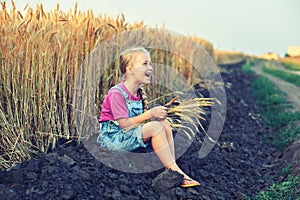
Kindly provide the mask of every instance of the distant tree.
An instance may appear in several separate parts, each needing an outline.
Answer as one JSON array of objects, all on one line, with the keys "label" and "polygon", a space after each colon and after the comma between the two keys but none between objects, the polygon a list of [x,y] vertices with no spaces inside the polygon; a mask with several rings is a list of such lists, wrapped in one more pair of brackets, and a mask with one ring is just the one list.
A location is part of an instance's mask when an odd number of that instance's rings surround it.
[{"label": "distant tree", "polygon": [[287,53],[286,52],[284,57],[289,57],[291,56]]}]

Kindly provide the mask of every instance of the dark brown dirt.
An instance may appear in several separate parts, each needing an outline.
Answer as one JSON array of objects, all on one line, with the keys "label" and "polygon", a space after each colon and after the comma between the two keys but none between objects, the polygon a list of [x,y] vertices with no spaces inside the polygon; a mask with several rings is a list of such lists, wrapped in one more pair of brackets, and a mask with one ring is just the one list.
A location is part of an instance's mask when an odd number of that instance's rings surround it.
[{"label": "dark brown dirt", "polygon": [[[281,153],[266,142],[264,138],[272,133],[272,129],[265,125],[261,118],[250,87],[254,75],[247,75],[241,72],[241,64],[223,66],[227,72],[222,74],[223,81],[231,83],[231,88],[226,88],[227,102],[227,111],[225,124],[217,145],[213,149],[205,158],[200,159],[198,155],[200,145],[195,142],[177,161],[183,170],[192,177],[201,182],[201,186],[185,189],[178,186],[178,177],[175,173],[159,175],[161,173],[167,173],[163,169],[148,173],[126,173],[115,170],[103,164],[92,156],[83,145],[76,146],[74,142],[63,145],[54,152],[47,154],[43,154],[21,164],[9,171],[0,171],[0,199],[7,199],[203,199],[207,200],[226,199],[246,199],[246,197],[253,199],[256,193],[270,185],[278,178]],[[163,180],[158,181],[157,175],[161,177],[168,177],[169,184],[164,184]],[[174,186],[170,183],[175,179]],[[228,146],[231,142],[234,146]]]}]

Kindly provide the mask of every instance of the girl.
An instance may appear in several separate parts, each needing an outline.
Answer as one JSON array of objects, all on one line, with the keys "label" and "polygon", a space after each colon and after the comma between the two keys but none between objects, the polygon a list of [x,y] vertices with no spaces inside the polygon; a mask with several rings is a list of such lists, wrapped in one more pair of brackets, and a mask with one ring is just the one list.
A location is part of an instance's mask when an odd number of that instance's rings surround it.
[{"label": "girl", "polygon": [[[101,113],[99,121],[101,124],[101,130],[99,135],[97,141],[101,146],[111,150],[119,150],[132,151],[141,147],[146,147],[150,142],[154,151],[161,161],[165,168],[181,173],[184,177],[181,187],[185,187],[198,186],[200,183],[192,179],[180,169],[175,160],[175,155],[172,130],[165,118],[167,117],[167,108],[163,106],[157,106],[151,109],[147,108],[146,96],[143,94],[143,90],[139,87],[143,84],[150,83],[150,79],[153,69],[151,65],[150,53],[145,49],[140,47],[128,49],[122,52],[119,59],[120,68],[122,75],[122,82],[111,88],[103,101]],[[156,120],[147,121],[154,118]],[[144,108],[147,111],[143,112]]]}]

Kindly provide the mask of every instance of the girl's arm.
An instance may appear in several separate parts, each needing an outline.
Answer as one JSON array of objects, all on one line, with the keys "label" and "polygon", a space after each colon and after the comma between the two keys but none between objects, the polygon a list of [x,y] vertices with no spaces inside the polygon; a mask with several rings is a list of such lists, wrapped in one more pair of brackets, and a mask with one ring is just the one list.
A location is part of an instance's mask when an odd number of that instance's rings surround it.
[{"label": "girl's arm", "polygon": [[125,129],[130,127],[135,126],[146,121],[147,120],[151,119],[153,117],[150,110],[147,111],[137,116],[129,118],[121,118],[116,120],[119,124],[122,129]]},{"label": "girl's arm", "polygon": [[158,118],[159,120],[163,120],[166,118],[167,114],[166,109],[167,111],[167,107],[162,106],[158,106],[148,110],[141,114],[137,116],[129,118],[121,118],[116,120],[119,124],[121,128],[125,129],[130,127],[135,126],[146,121],[147,120],[154,118]]}]

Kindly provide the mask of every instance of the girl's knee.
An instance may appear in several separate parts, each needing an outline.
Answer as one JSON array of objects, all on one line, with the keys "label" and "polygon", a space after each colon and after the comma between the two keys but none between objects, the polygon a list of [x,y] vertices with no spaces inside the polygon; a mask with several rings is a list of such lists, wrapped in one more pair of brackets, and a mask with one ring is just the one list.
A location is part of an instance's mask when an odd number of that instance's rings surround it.
[{"label": "girl's knee", "polygon": [[172,128],[170,124],[167,120],[161,121],[163,124],[167,132],[172,132]]},{"label": "girl's knee", "polygon": [[149,138],[155,135],[166,132],[164,125],[162,123],[158,121],[152,121],[147,123],[142,126],[142,133],[145,138]]},{"label": "girl's knee", "polygon": [[149,126],[155,129],[164,128],[165,126],[165,122],[163,121],[153,121],[149,122],[146,124],[145,125]]}]

